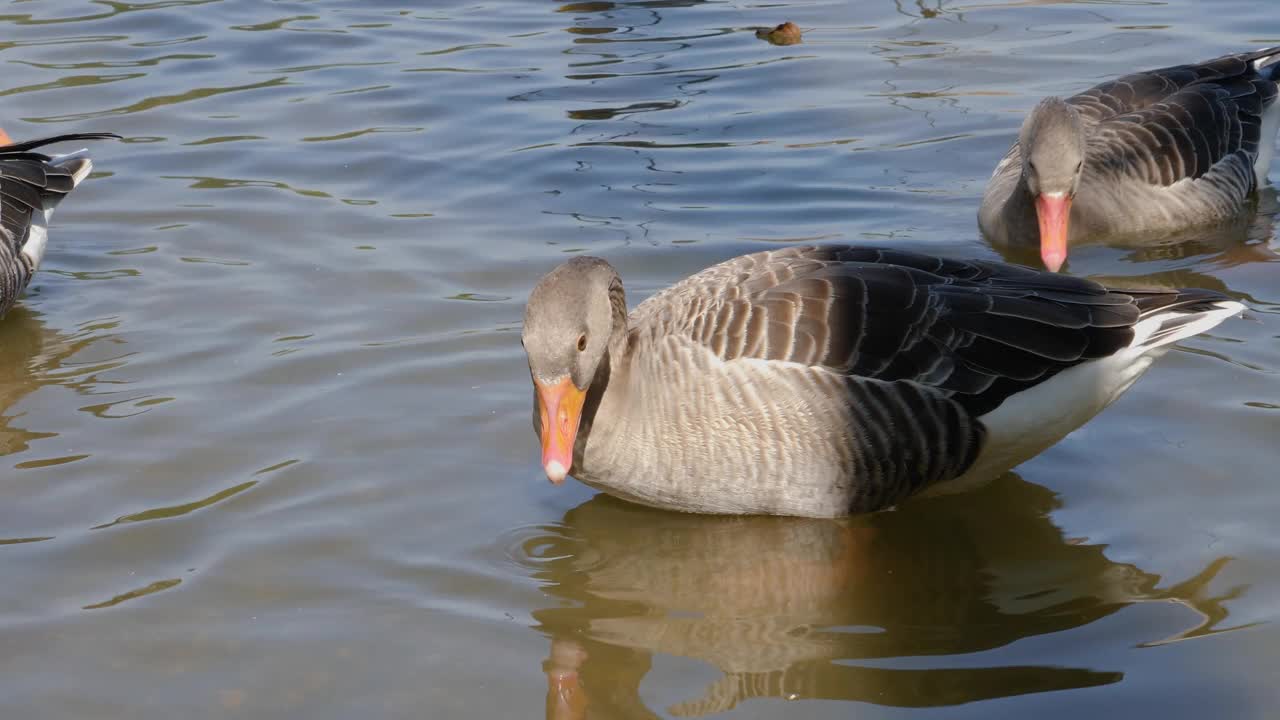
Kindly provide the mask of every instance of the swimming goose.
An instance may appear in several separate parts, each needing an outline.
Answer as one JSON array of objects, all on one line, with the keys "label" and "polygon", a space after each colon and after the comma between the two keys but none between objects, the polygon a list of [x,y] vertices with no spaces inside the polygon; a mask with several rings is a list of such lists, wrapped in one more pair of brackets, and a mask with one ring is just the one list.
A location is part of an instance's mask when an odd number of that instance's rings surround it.
[{"label": "swimming goose", "polygon": [[92,164],[85,151],[53,156],[35,152],[36,148],[59,142],[111,138],[120,136],[107,133],[77,133],[44,138],[0,146],[0,316],[8,311],[29,282],[43,257],[47,242],[47,224],[57,204],[91,172]]},{"label": "swimming goose", "polygon": [[1240,212],[1255,189],[1266,182],[1280,118],[1277,83],[1280,78],[1280,46],[1254,52],[1226,56],[1198,64],[1176,66],[1132,74],[1096,86],[1067,99],[1049,97],[1040,102],[1024,120],[1017,142],[997,165],[986,188],[979,213],[980,230],[993,244],[1011,246],[1038,241],[1044,266],[1056,271],[1065,263],[1068,241],[1113,234],[1162,232],[1224,220]]},{"label": "swimming goose", "polygon": [[708,268],[651,297],[628,314],[622,280],[604,259],[577,256],[540,279],[526,306],[522,337],[535,390],[533,418],[547,478],[558,485],[568,474],[597,489],[646,505],[703,513],[832,516],[883,509],[938,482],[988,479],[1035,455],[1095,415],[1126,390],[1171,343],[1211,328],[1244,307],[1210,290],[1117,291],[1084,279],[991,261],[960,261],[886,249],[812,245],[753,253]]}]

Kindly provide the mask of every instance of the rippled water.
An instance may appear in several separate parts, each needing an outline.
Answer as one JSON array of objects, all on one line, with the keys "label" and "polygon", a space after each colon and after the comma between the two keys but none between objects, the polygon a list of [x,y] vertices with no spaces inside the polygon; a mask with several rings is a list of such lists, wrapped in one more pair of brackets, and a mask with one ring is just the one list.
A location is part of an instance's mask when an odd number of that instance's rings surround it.
[{"label": "rippled water", "polygon": [[[1280,19],[1256,0],[1155,2],[641,2],[126,2],[13,1],[0,9],[0,125],[16,138],[71,131],[118,131],[126,141],[94,144],[97,172],[59,211],[47,261],[21,305],[0,324],[0,638],[0,700],[9,718],[352,717],[779,717],[898,717],[945,705],[947,717],[1271,717],[1278,683],[1280,314],[1274,190],[1241,225],[1145,248],[1088,247],[1073,253],[1071,271],[1129,282],[1217,287],[1245,300],[1251,311],[1170,353],[1116,407],[990,488],[847,521],[699,518],[645,510],[541,479],[517,329],[528,288],[567,253],[590,251],[615,261],[634,301],[702,266],[741,252],[796,240],[871,242],[993,258],[975,230],[981,187],[1031,103],[1124,72],[1280,42]],[[786,19],[807,30],[802,45],[774,46],[753,32]]]}]

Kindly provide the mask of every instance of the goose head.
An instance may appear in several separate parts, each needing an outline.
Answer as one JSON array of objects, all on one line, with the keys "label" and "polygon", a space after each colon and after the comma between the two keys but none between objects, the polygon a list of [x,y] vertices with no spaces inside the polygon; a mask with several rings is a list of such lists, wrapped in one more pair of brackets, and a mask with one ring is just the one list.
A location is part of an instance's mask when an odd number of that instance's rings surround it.
[{"label": "goose head", "polygon": [[541,279],[533,289],[525,310],[522,338],[535,391],[535,426],[541,439],[543,468],[550,482],[560,484],[572,468],[575,448],[588,392],[593,385],[607,383],[610,353],[626,340],[626,310],[621,281],[613,267],[600,258],[580,256],[563,263]]},{"label": "goose head", "polygon": [[1049,97],[1039,103],[1027,117],[1020,132],[1019,143],[1021,150],[1023,179],[1034,201],[1038,220],[1042,261],[1048,269],[1057,272],[1066,260],[1071,206],[1080,182],[1085,160],[1086,130],[1078,111],[1059,98]]}]

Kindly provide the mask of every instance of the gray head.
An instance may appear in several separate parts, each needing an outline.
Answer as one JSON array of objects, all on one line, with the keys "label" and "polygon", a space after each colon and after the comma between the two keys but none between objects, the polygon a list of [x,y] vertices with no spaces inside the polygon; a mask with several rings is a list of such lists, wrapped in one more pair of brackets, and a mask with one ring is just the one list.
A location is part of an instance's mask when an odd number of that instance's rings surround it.
[{"label": "gray head", "polygon": [[560,483],[571,468],[578,428],[587,392],[600,375],[612,348],[619,348],[625,339],[627,316],[621,278],[607,262],[599,258],[580,256],[563,263],[541,279],[532,291],[525,313],[522,338],[535,388],[545,472],[553,482]]},{"label": "gray head", "polygon": [[1086,128],[1077,110],[1059,98],[1050,97],[1041,101],[1025,120],[1019,138],[1022,161],[1022,174],[1033,201],[1038,220],[1041,257],[1047,268],[1058,271],[1066,260],[1072,202],[1078,188],[1086,157]]},{"label": "gray head", "polygon": [[1022,171],[1032,196],[1061,193],[1069,197],[1075,194],[1085,159],[1086,145],[1086,129],[1078,111],[1060,98],[1048,97],[1041,101],[1026,118],[1020,132],[1019,141],[1023,166]]},{"label": "gray head", "polygon": [[522,341],[528,357],[531,372],[536,380],[550,382],[571,378],[575,386],[583,390],[589,386],[608,348],[614,329],[613,293],[621,294],[621,279],[609,263],[599,257],[578,256],[562,264],[543,277],[532,291],[525,311]]}]

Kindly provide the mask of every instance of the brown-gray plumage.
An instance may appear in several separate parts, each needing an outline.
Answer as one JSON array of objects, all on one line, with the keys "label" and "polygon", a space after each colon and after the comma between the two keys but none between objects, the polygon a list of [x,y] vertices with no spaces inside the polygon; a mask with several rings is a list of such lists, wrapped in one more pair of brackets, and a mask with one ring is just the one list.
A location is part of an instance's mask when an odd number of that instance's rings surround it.
[{"label": "brown-gray plumage", "polygon": [[[1067,99],[1045,98],[1028,116],[1013,147],[998,164],[986,188],[979,214],[980,229],[994,244],[1014,246],[1040,243],[1045,264],[1055,271],[1066,257],[1066,242],[1089,237],[1160,232],[1221,221],[1239,213],[1258,186],[1266,182],[1280,118],[1277,83],[1280,78],[1280,47],[1226,56],[1198,64],[1181,65],[1128,75],[1096,86]],[[1042,196],[1065,198],[1068,221],[1060,247],[1051,247],[1035,203]]]},{"label": "brown-gray plumage", "polygon": [[534,420],[545,450],[560,427],[547,417],[548,388],[585,393],[580,418],[560,414],[572,451],[570,474],[590,485],[644,504],[690,511],[828,516],[881,509],[936,483],[966,477],[988,477],[1036,454],[1097,413],[1132,383],[1166,344],[1212,327],[1243,307],[1212,291],[1120,292],[1084,280],[991,261],[959,261],[884,249],[817,245],[744,255],[704,270],[659,293],[627,313],[621,280],[609,264],[597,258],[574,258],[545,276],[530,295],[522,337],[536,389]]},{"label": "brown-gray plumage", "polygon": [[37,148],[59,142],[120,137],[107,133],[78,133],[45,138],[0,146],[0,316],[8,311],[29,282],[43,257],[47,240],[47,222],[54,208],[91,171],[92,163],[83,151],[56,157],[37,152]]}]

